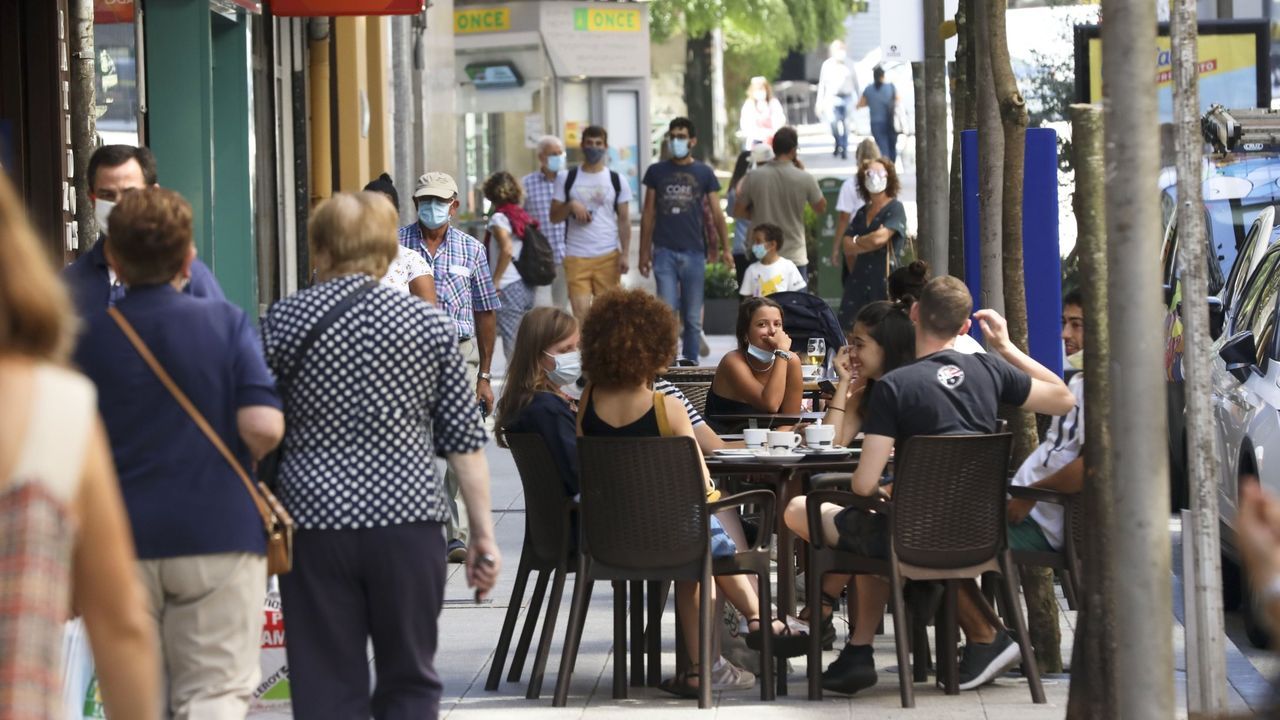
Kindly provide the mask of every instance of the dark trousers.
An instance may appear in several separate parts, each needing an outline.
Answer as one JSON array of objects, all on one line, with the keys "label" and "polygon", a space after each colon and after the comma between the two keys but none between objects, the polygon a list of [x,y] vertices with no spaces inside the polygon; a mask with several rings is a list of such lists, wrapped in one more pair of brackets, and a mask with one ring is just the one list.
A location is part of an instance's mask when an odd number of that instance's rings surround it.
[{"label": "dark trousers", "polygon": [[[301,530],[296,533],[293,570],[280,577],[293,713],[294,717],[336,720],[435,720],[443,687],[433,665],[437,644],[437,626],[446,578],[444,533],[441,523],[426,522],[363,530]],[[370,696],[366,640],[372,638],[377,685]]]}]

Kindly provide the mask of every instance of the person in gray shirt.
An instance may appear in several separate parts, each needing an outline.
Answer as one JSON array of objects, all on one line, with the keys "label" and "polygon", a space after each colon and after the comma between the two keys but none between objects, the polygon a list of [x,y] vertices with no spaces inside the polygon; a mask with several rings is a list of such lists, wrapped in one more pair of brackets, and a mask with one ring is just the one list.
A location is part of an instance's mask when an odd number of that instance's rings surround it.
[{"label": "person in gray shirt", "polygon": [[878,65],[873,70],[873,84],[864,89],[856,107],[869,107],[871,132],[880,150],[881,154],[892,162],[896,161],[896,153],[897,131],[894,124],[894,117],[899,98],[894,85],[884,81],[885,73],[883,68]]}]

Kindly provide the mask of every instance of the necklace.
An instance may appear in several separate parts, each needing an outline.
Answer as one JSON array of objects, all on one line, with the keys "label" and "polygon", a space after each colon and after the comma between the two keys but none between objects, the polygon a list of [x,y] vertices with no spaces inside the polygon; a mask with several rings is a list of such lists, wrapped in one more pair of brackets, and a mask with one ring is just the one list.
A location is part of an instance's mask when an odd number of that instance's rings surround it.
[{"label": "necklace", "polygon": [[744,357],[746,358],[749,368],[753,370],[753,372],[764,372],[770,370],[776,362],[776,357],[772,358],[766,366],[761,369],[757,369],[752,363],[755,359],[748,353],[744,353]]}]

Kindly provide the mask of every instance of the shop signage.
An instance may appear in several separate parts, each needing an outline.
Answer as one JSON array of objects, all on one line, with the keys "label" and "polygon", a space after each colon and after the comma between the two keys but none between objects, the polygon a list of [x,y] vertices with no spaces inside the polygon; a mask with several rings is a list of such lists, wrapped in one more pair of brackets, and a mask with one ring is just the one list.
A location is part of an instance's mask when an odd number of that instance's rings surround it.
[{"label": "shop signage", "polygon": [[287,17],[348,16],[412,15],[423,12],[426,0],[267,0],[273,15]]},{"label": "shop signage", "polygon": [[517,68],[512,62],[506,60],[483,63],[475,63],[465,66],[465,72],[477,89],[505,89],[519,87],[524,84],[523,78]]},{"label": "shop signage", "polygon": [[94,0],[94,23],[102,25],[121,23],[130,23],[134,22],[135,0]]},{"label": "shop signage", "polygon": [[640,10],[630,9],[614,9],[576,8],[573,17],[574,29],[578,31],[593,32],[640,32],[643,27]]},{"label": "shop signage", "polygon": [[504,7],[487,8],[456,10],[454,14],[454,30],[455,34],[498,32],[508,31],[512,28],[509,8]]}]

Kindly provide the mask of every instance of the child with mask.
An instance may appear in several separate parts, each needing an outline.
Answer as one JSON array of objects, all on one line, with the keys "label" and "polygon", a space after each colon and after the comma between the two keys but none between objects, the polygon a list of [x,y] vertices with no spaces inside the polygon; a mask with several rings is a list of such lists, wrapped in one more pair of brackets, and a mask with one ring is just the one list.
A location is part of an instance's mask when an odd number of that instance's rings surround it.
[{"label": "child with mask", "polygon": [[[706,414],[709,418],[719,415],[750,413],[799,413],[803,391],[803,381],[800,358],[791,348],[791,340],[782,327],[782,308],[778,303],[766,297],[753,297],[743,301],[739,308],[736,332],[738,348],[726,354],[719,364],[707,397]],[[730,432],[735,429],[709,420],[718,432]]]},{"label": "child with mask", "polygon": [[783,291],[804,291],[807,286],[805,279],[795,264],[787,258],[781,257],[779,253],[784,241],[784,234],[779,226],[768,223],[762,223],[751,227],[751,244],[749,249],[756,262],[749,266],[744,275],[740,288],[740,295],[747,297],[760,297]]}]

